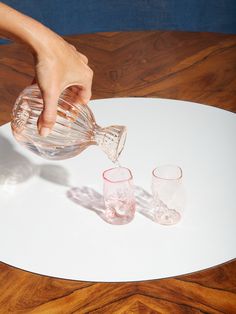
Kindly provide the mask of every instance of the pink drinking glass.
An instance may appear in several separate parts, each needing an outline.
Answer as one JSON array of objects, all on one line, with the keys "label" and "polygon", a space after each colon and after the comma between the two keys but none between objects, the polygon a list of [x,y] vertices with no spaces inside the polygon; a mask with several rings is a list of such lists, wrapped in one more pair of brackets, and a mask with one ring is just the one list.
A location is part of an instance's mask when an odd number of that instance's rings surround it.
[{"label": "pink drinking glass", "polygon": [[152,173],[152,193],[154,204],[154,220],[160,224],[165,225],[172,225],[178,223],[181,218],[181,213],[183,209],[185,200],[183,187],[182,182],[183,173],[181,168],[175,165],[166,165],[155,168]]},{"label": "pink drinking glass", "polygon": [[135,199],[134,192],[133,179],[131,171],[127,168],[123,167],[116,167],[104,171],[103,176],[104,183],[103,188],[103,193],[105,205],[105,216],[108,223],[115,224],[125,224],[130,222],[134,218],[135,210]]}]

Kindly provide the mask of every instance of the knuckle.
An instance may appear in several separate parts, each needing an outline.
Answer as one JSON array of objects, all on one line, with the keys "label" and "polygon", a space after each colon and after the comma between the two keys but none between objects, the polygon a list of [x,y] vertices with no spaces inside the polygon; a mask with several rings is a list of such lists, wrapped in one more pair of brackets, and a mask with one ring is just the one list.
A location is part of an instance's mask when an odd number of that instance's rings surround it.
[{"label": "knuckle", "polygon": [[77,51],[76,47],[74,45],[70,44],[69,45],[70,47],[73,51]]},{"label": "knuckle", "polygon": [[92,79],[94,74],[92,69],[90,68],[88,68],[87,75],[89,79]]},{"label": "knuckle", "polygon": [[84,63],[88,64],[88,58],[84,55],[82,54],[81,56],[83,60]]},{"label": "knuckle", "polygon": [[44,125],[49,126],[53,125],[55,123],[56,119],[56,112],[55,114],[46,112],[44,112],[42,117],[42,121]]},{"label": "knuckle", "polygon": [[58,87],[49,87],[51,88],[47,88],[43,93],[43,96],[44,100],[46,103],[51,102],[51,100],[56,98],[59,97],[60,94],[59,89]]},{"label": "knuckle", "polygon": [[87,64],[88,63],[88,59],[87,56],[80,52],[78,52],[79,56],[82,60],[83,62]]}]

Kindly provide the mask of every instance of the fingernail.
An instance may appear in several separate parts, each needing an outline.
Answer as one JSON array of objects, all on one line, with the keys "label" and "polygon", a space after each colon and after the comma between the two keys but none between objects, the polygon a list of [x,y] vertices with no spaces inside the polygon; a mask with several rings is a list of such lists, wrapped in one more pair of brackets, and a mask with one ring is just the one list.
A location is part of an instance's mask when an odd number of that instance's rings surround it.
[{"label": "fingernail", "polygon": [[40,135],[43,137],[47,137],[51,131],[50,128],[44,127],[43,126],[40,130]]}]

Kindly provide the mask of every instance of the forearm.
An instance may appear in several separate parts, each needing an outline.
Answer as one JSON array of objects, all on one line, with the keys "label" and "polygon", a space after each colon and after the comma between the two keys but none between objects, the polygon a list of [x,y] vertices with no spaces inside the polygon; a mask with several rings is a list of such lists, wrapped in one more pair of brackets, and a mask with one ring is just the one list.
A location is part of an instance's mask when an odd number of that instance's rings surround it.
[{"label": "forearm", "polygon": [[28,47],[37,54],[44,50],[48,50],[48,46],[52,45],[52,42],[60,40],[60,37],[39,22],[15,10],[0,2],[0,37],[3,37],[19,41],[25,43]]}]

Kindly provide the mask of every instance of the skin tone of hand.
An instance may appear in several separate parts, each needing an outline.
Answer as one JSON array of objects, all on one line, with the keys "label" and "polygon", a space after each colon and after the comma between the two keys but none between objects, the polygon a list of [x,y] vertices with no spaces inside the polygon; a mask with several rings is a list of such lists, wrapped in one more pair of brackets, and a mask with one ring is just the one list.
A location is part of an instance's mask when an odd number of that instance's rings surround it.
[{"label": "skin tone of hand", "polygon": [[44,102],[44,109],[39,118],[38,123],[38,128],[40,135],[46,137],[50,132],[55,122],[56,118],[57,106],[58,98],[64,89],[69,86],[78,85],[78,95],[76,101],[83,104],[87,104],[91,97],[91,91],[93,72],[88,65],[88,60],[86,56],[76,50],[76,48],[68,43],[59,36],[43,25],[30,17],[24,15],[0,2],[0,36],[16,40],[24,43],[30,48],[34,56],[35,62],[36,81],[41,89]]}]

